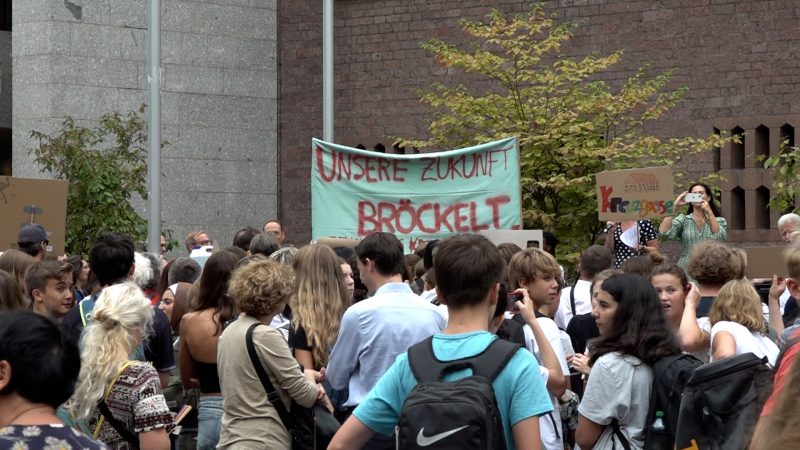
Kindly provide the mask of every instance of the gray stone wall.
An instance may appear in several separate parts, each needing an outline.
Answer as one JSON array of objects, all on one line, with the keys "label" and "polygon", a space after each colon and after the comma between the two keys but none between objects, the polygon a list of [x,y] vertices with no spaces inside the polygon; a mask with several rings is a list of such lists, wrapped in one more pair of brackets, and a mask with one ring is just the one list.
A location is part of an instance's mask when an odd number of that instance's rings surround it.
[{"label": "gray stone wall", "polygon": [[[276,0],[162,0],[162,137],[171,144],[162,152],[162,219],[180,242],[190,229],[206,229],[217,242],[229,246],[235,231],[243,225],[260,226],[267,217],[277,216],[277,124]],[[68,115],[87,125],[106,112],[131,110],[147,100],[147,0],[15,0],[13,4],[13,175],[23,177],[42,177],[27,152],[34,145],[28,136],[33,129],[51,132]]]}]

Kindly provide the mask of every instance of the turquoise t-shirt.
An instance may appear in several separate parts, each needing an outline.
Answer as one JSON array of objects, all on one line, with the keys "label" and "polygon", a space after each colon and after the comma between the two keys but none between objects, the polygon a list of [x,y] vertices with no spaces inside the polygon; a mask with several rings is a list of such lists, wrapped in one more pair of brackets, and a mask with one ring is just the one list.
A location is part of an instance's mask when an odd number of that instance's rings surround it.
[{"label": "turquoise t-shirt", "polygon": [[[512,428],[517,422],[552,411],[552,404],[540,373],[537,361],[531,353],[521,348],[511,359],[493,382],[496,401],[501,415],[504,428],[507,450],[515,450]],[[353,414],[371,430],[386,435],[391,435],[397,425],[403,404],[417,382],[410,368],[406,353],[402,353],[355,410]],[[453,335],[441,334],[434,335],[433,348],[435,356],[442,361],[447,361],[471,357],[484,351],[496,336],[486,331],[477,331],[469,333]],[[471,375],[471,370],[465,369],[444,376],[445,381],[456,380]]]}]

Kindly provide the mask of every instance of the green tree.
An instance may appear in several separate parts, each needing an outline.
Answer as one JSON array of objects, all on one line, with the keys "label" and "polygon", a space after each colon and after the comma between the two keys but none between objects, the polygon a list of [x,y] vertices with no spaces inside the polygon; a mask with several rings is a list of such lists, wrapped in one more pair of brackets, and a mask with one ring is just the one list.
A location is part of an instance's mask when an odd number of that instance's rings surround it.
[{"label": "green tree", "polygon": [[772,183],[771,196],[769,206],[782,212],[797,212],[797,205],[795,200],[800,192],[800,173],[795,172],[800,163],[800,148],[795,146],[789,147],[786,139],[780,145],[781,151],[776,155],[762,159],[765,169],[772,170]]},{"label": "green tree", "polygon": [[553,230],[563,243],[559,257],[570,264],[576,262],[580,251],[597,239],[605,225],[597,220],[594,174],[600,171],[635,167],[672,166],[677,186],[685,176],[684,166],[688,158],[722,146],[728,137],[713,134],[705,138],[686,137],[663,139],[645,133],[645,125],[660,118],[683,98],[687,88],[669,89],[672,71],[652,75],[649,66],[642,67],[619,87],[612,87],[600,76],[621,61],[623,53],[593,54],[578,59],[562,53],[562,46],[572,38],[576,22],[556,23],[538,3],[526,13],[507,18],[497,11],[488,14],[485,21],[460,20],[460,25],[471,38],[467,45],[459,46],[435,39],[421,45],[432,54],[438,64],[468,73],[469,85],[448,86],[436,82],[420,94],[422,102],[432,116],[428,129],[430,138],[401,140],[401,145],[412,145],[418,148],[451,148],[482,143],[509,136],[518,136],[520,146],[524,228]]},{"label": "green tree", "polygon": [[38,131],[31,131],[31,137],[39,143],[31,151],[42,171],[69,182],[67,201],[66,249],[69,254],[87,255],[96,236],[105,231],[114,231],[131,235],[135,241],[143,241],[146,236],[146,221],[135,210],[131,202],[132,195],[136,193],[143,198],[147,199],[147,125],[142,116],[146,108],[143,104],[137,110],[122,114],[116,112],[103,115],[94,127],[88,128],[76,125],[75,120],[68,116],[62,123],[60,129],[51,135]]}]

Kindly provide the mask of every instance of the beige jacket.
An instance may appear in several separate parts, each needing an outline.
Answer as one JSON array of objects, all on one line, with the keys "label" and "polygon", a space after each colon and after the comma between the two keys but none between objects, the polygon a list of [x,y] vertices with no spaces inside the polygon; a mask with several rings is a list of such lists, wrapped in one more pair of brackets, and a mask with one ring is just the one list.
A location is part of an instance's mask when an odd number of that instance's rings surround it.
[{"label": "beige jacket", "polygon": [[[219,449],[290,449],[290,438],[275,409],[267,400],[265,391],[248,356],[245,340],[247,329],[258,320],[250,316],[243,315],[225,329],[220,338],[217,355],[218,371],[224,402]],[[299,404],[306,407],[313,406],[318,392],[316,385],[306,379],[300,369],[280,331],[264,324],[254,330],[253,339],[257,354],[287,409],[290,409],[290,396]]]}]

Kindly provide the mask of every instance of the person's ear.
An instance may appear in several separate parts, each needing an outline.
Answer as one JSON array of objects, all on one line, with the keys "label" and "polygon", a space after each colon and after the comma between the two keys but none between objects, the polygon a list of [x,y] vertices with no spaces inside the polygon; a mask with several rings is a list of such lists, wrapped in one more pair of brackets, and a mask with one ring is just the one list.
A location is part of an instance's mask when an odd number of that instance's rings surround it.
[{"label": "person's ear", "polygon": [[128,273],[128,278],[131,278],[133,275],[135,271],[135,263],[132,263]]},{"label": "person's ear", "polygon": [[34,303],[37,302],[42,302],[43,300],[43,295],[40,289],[33,289],[31,292],[31,299]]},{"label": "person's ear", "polygon": [[442,296],[438,286],[434,288],[435,290],[437,299],[441,305],[447,305],[447,302],[445,298],[443,297]]},{"label": "person's ear", "polygon": [[4,389],[10,384],[11,380],[12,370],[11,366],[8,361],[2,360],[0,363],[0,392]]},{"label": "person's ear", "polygon": [[521,277],[518,281],[518,286],[514,289],[519,288],[526,288],[526,287],[528,283],[527,279],[523,277]]},{"label": "person's ear", "polygon": [[500,288],[500,282],[496,283],[490,288],[489,293],[489,303],[493,312],[496,307],[498,301],[498,297]]}]

